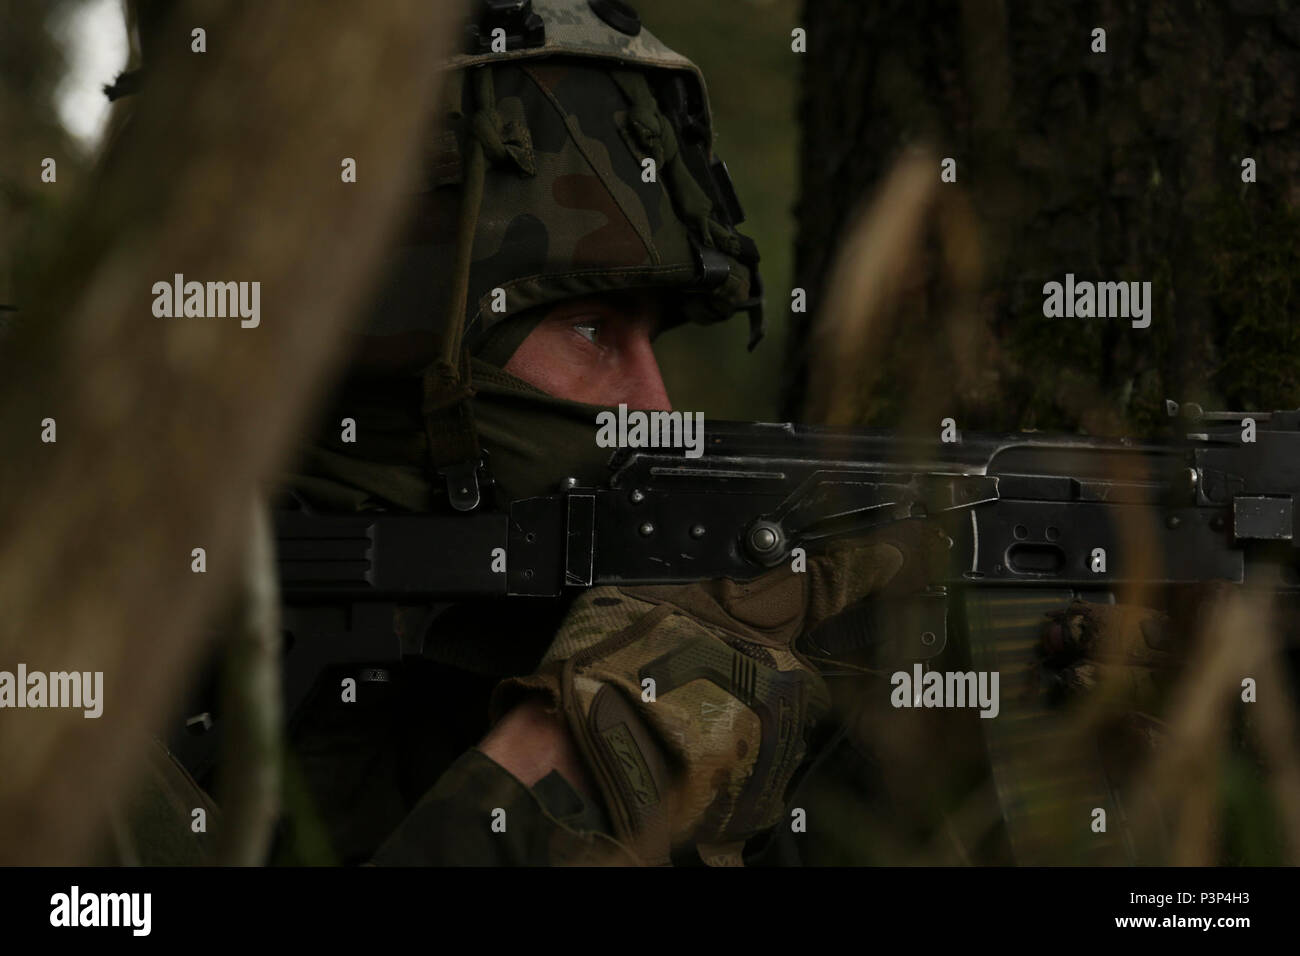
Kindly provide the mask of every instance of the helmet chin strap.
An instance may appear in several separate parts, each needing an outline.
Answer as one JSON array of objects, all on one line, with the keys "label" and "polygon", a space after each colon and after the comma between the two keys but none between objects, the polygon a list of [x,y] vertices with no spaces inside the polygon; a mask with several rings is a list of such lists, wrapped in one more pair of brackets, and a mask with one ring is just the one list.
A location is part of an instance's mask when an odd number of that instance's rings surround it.
[{"label": "helmet chin strap", "polygon": [[[495,128],[488,114],[495,114],[495,97],[490,67],[481,67],[474,71],[475,95],[478,108],[470,128],[464,171],[464,182],[458,226],[454,280],[435,359],[423,372],[423,417],[432,470],[444,480],[450,505],[457,511],[473,511],[482,500],[479,480],[483,457],[469,402],[473,393],[468,352],[463,347],[463,317],[466,312],[474,236],[483,199],[486,159],[480,128]],[[497,136],[493,145],[501,146],[501,137]]]}]

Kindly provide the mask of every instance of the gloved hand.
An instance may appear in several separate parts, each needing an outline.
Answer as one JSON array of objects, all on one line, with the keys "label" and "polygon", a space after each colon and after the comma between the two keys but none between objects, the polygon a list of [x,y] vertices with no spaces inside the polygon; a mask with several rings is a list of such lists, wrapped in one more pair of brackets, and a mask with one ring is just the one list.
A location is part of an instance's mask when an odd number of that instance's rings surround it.
[{"label": "gloved hand", "polygon": [[1105,605],[1076,600],[1063,610],[1050,613],[1041,633],[1040,652],[1045,689],[1053,701],[1065,701],[1102,686],[1131,706],[1140,708],[1151,703],[1156,695],[1156,677],[1170,666],[1168,616],[1153,609],[1131,605]]},{"label": "gloved hand", "polygon": [[1202,625],[1212,606],[1230,585],[1220,581],[1176,590],[1168,597],[1169,612],[1135,605],[1107,605],[1074,600],[1066,609],[1048,615],[1040,634],[1038,676],[1049,701],[1061,705],[1072,701],[1091,704],[1128,738],[1129,751],[1147,749],[1159,742],[1164,696],[1185,659],[1186,647]]},{"label": "gloved hand", "polygon": [[527,692],[541,692],[564,713],[569,728],[603,796],[619,840],[643,863],[667,864],[673,851],[691,845],[710,864],[738,864],[745,841],[780,822],[787,788],[806,755],[811,731],[830,710],[829,692],[812,666],[793,648],[796,637],[868,595],[916,591],[940,575],[951,543],[938,527],[924,521],[908,520],[808,557],[805,573],[781,566],[746,584],[722,579],[691,585],[595,588],[579,596],[534,676],[503,681],[494,695],[493,710],[499,717]]}]

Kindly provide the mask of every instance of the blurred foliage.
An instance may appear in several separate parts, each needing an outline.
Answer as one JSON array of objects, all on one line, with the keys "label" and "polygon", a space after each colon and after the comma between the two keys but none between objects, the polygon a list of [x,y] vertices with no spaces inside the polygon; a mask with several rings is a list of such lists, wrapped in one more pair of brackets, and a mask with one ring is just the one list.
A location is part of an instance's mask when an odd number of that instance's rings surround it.
[{"label": "blurred foliage", "polygon": [[704,73],[715,117],[716,151],[727,164],[748,219],[741,231],[755,238],[763,258],[761,270],[766,287],[767,336],[752,354],[746,352],[748,329],[743,314],[714,327],[686,326],[661,338],[656,348],[670,396],[676,407],[703,412],[710,418],[776,420],[780,407],[780,378],[787,344],[798,148],[796,112],[800,58],[791,52],[790,41],[799,6],[796,0],[739,0],[707,5],[694,0],[656,0],[638,5],[646,26],[671,47],[695,61]]},{"label": "blurred foliage", "polygon": [[83,0],[0,0],[0,119],[0,251],[0,304],[12,304],[18,294],[16,277],[24,274],[35,238],[60,202],[72,192],[41,181],[41,161],[48,156],[56,161],[60,182],[75,181],[78,172],[85,167],[86,159],[60,123],[55,106],[56,90],[67,68],[64,48],[56,34],[56,28]]},{"label": "blurred foliage", "polygon": [[[168,37],[151,69],[160,80],[131,103],[130,134],[119,137],[92,172],[80,166],[54,116],[60,63],[50,29],[73,4],[16,2],[0,7],[3,100],[5,252],[22,251],[21,318],[0,346],[0,432],[10,453],[0,456],[0,522],[7,528],[0,581],[0,659],[103,673],[107,707],[102,719],[87,721],[73,709],[17,713],[0,721],[0,860],[44,864],[84,861],[148,749],[147,732],[161,727],[205,644],[226,629],[214,618],[249,538],[239,519],[280,471],[326,370],[337,362],[346,318],[364,299],[406,196],[416,187],[421,136],[443,83],[437,68],[458,30],[459,4],[410,0],[358,10],[351,0],[319,0],[309,5],[194,0],[187,9],[215,35],[236,38],[197,57]],[[249,337],[234,323],[157,322],[144,295],[158,275],[258,276],[270,320]],[[270,776],[254,766],[247,790],[252,823],[233,848],[240,859],[256,858],[269,811]],[[303,169],[337,169],[340,140],[353,146],[374,174],[341,190],[331,177],[303,179]],[[241,689],[274,698],[276,681],[261,668]],[[193,574],[183,558],[198,541],[207,552],[206,574]],[[63,442],[38,442],[34,424],[57,420]],[[270,752],[269,721],[260,721],[261,754],[238,749],[245,760]],[[58,161],[57,183],[40,182],[42,156]],[[177,17],[168,26],[181,32],[193,21]],[[33,230],[47,234],[50,243],[29,241]]]}]

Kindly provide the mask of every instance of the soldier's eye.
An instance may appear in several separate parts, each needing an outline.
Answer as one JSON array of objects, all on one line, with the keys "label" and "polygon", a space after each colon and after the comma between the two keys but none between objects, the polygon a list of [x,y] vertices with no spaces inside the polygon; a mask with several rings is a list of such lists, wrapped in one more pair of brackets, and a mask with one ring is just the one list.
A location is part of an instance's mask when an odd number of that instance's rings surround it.
[{"label": "soldier's eye", "polygon": [[591,321],[576,323],[573,327],[576,332],[581,335],[593,344],[597,344],[597,339],[599,330],[601,323],[595,319]]}]

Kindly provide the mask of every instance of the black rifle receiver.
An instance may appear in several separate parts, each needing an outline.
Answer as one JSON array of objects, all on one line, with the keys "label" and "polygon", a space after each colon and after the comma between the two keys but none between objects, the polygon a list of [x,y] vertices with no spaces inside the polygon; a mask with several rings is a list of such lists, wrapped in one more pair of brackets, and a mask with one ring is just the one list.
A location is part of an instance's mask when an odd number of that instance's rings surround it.
[{"label": "black rifle receiver", "polygon": [[[877,431],[845,431],[785,424],[715,423],[706,431],[704,455],[692,460],[668,449],[622,449],[613,455],[608,485],[592,488],[568,486],[552,495],[515,501],[507,514],[427,515],[383,513],[341,516],[282,512],[277,515],[278,562],[286,601],[387,598],[441,600],[480,596],[557,596],[567,587],[676,583],[722,577],[745,580],[828,541],[854,536],[891,522],[927,517],[941,522],[954,542],[948,584],[1100,587],[1132,582],[1171,584],[1219,579],[1243,583],[1252,564],[1273,565],[1283,586],[1297,585],[1294,557],[1296,497],[1300,489],[1300,412],[1274,412],[1207,422],[1181,441],[1163,443],[1040,434],[964,435],[955,443],[926,442]],[[1254,441],[1243,441],[1243,418],[1256,421]]]}]

